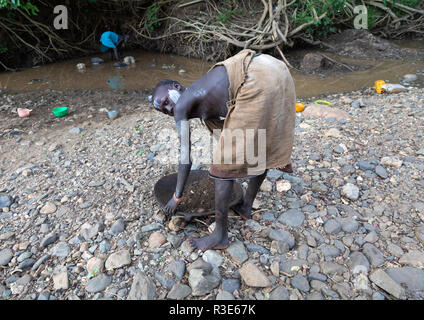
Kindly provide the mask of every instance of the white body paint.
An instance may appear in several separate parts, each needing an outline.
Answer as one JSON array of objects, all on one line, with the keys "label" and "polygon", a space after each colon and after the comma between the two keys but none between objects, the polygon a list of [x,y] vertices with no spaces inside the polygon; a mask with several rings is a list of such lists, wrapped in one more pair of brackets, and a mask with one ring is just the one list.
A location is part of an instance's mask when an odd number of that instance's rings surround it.
[{"label": "white body paint", "polygon": [[169,96],[169,98],[175,103],[173,104],[177,104],[177,100],[178,101],[180,97],[180,93],[176,90],[172,89],[174,90],[168,90]]}]

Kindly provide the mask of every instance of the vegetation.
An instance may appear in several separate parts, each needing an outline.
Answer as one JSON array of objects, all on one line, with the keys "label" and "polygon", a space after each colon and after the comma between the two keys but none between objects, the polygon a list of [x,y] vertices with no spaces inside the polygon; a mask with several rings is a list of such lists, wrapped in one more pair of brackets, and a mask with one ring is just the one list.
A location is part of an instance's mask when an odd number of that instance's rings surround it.
[{"label": "vegetation", "polygon": [[237,48],[250,48],[258,50],[277,50],[283,58],[284,47],[291,46],[301,41],[317,45],[326,45],[324,39],[329,35],[343,29],[352,28],[356,15],[354,11],[355,6],[364,4],[368,10],[368,27],[371,32],[391,38],[399,38],[405,35],[422,35],[424,31],[424,1],[420,0],[247,0],[243,1],[231,0],[159,0],[155,1],[137,0],[85,0],[67,1],[69,30],[55,30],[52,26],[54,17],[53,10],[56,5],[63,5],[63,0],[44,1],[22,0],[0,0],[0,68],[9,69],[26,64],[22,61],[30,59],[28,65],[39,64],[90,53],[98,50],[100,33],[111,29],[119,33],[133,33],[132,42],[135,47],[150,49],[160,49],[164,51],[179,50],[181,44],[191,48],[186,54],[206,58],[206,48],[215,46],[214,54],[209,59],[217,59],[230,52],[220,49]]}]

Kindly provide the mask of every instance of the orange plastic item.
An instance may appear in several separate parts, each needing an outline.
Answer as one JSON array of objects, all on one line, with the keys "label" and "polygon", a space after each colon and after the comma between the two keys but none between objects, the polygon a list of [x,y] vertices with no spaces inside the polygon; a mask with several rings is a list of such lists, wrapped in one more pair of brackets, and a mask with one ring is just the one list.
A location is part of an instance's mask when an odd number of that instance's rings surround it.
[{"label": "orange plastic item", "polygon": [[305,106],[304,104],[300,103],[296,103],[296,112],[302,112],[304,110]]},{"label": "orange plastic item", "polygon": [[385,83],[386,82],[382,80],[379,80],[375,81],[375,86],[377,93],[381,94],[382,92],[383,94],[384,90],[382,87]]}]

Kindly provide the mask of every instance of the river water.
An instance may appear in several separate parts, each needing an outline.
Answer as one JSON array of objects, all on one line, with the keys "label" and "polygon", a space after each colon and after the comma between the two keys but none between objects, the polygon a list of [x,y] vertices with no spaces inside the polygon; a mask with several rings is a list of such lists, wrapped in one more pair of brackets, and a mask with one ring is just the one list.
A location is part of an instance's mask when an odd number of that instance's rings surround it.
[{"label": "river water", "polygon": [[[49,89],[59,90],[78,89],[130,89],[153,88],[159,80],[170,79],[179,81],[183,86],[187,86],[207,72],[213,64],[197,59],[192,59],[171,55],[140,51],[125,51],[122,56],[134,56],[136,64],[123,68],[114,68],[108,53],[54,63],[34,68],[25,69],[19,72],[6,72],[0,73],[0,88],[5,88],[13,92],[22,92]],[[418,72],[420,78],[413,84],[420,87],[424,87],[424,75],[418,71],[424,71],[424,55],[400,61],[374,61],[349,59],[327,54],[330,58],[335,58],[342,62],[370,67],[366,69],[340,74],[335,74],[324,77],[316,75],[306,75],[294,69],[290,69],[295,81],[297,97],[306,98],[326,94],[357,90],[364,87],[373,87],[375,80],[385,80],[392,83],[399,83],[405,74]],[[397,41],[397,45],[418,49],[424,51],[424,41]],[[92,65],[90,61],[95,56],[105,59],[105,63],[98,65]],[[307,53],[314,51],[297,50],[290,53],[301,58]],[[84,72],[79,71],[76,66],[79,63],[83,63],[87,66]]]}]

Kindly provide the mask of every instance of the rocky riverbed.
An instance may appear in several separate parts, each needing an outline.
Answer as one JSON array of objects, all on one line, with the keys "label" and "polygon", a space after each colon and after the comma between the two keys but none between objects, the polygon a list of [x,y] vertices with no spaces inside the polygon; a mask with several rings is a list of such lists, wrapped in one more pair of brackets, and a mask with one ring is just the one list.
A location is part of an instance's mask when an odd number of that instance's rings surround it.
[{"label": "rocky riverbed", "polygon": [[[187,237],[207,234],[213,227],[213,218],[198,218],[187,224],[165,216],[153,195],[154,184],[161,177],[176,171],[175,159],[170,161],[177,145],[172,137],[173,120],[153,110],[147,100],[148,92],[77,91],[61,92],[51,90],[18,94],[0,93],[0,298],[9,300],[122,299],[278,299],[282,300],[337,299],[424,299],[424,89],[411,89],[406,93],[377,95],[373,89],[321,97],[333,104],[324,110],[313,108],[312,101],[304,101],[309,107],[298,113],[293,158],[295,172],[291,175],[275,170],[270,170],[256,201],[253,219],[246,222],[230,211],[231,246],[225,250],[193,251],[188,244]],[[50,112],[52,101],[69,105],[71,112],[67,117],[56,119]],[[192,127],[199,135],[193,142],[199,156],[205,150],[198,150],[202,135],[209,134],[199,121],[193,121]],[[33,110],[29,118],[20,120],[14,112],[16,107],[28,107]],[[116,120],[108,120],[106,110],[114,108],[121,113]],[[194,167],[208,169],[207,165],[196,163]]]}]

